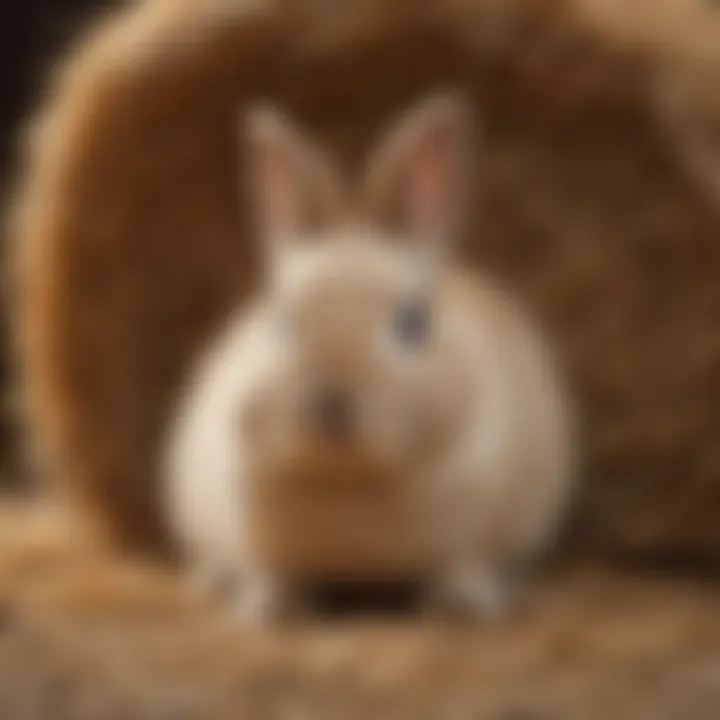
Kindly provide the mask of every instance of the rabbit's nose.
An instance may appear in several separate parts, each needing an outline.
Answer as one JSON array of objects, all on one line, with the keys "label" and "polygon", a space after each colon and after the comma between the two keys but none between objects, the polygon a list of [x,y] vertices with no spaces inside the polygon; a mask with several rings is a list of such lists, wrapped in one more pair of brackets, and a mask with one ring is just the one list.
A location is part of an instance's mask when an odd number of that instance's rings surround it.
[{"label": "rabbit's nose", "polygon": [[354,400],[349,393],[337,388],[326,387],[316,390],[311,396],[309,406],[309,413],[310,419],[316,429],[323,435],[335,440],[344,440],[353,434],[356,424],[357,414]]}]

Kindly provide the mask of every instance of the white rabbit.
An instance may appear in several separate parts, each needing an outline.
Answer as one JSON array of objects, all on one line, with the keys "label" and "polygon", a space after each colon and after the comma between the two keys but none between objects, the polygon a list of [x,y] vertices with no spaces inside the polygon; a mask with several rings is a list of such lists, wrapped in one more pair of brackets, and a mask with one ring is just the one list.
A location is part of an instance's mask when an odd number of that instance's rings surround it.
[{"label": "white rabbit", "polygon": [[258,230],[267,258],[266,286],[254,307],[240,308],[217,344],[204,355],[170,427],[166,485],[170,520],[189,564],[200,577],[236,582],[239,606],[254,617],[289,608],[297,584],[309,580],[423,580],[429,607],[481,615],[504,609],[514,567],[527,566],[554,540],[572,488],[574,446],[567,398],[555,364],[536,329],[496,283],[460,270],[449,258],[467,180],[464,166],[471,151],[470,118],[461,100],[448,94],[433,96],[403,116],[370,159],[359,186],[344,182],[329,160],[279,114],[266,108],[250,112],[248,127],[249,179],[258,211]]}]

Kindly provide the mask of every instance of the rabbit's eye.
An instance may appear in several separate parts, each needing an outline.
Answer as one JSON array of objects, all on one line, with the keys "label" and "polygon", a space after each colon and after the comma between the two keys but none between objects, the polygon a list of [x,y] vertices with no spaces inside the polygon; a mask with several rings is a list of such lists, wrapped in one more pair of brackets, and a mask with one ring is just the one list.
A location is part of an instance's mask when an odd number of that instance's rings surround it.
[{"label": "rabbit's eye", "polygon": [[412,347],[420,345],[424,342],[429,332],[430,325],[429,310],[427,304],[419,300],[414,300],[400,307],[397,311],[394,320],[394,333],[396,338],[404,345],[408,347]]}]

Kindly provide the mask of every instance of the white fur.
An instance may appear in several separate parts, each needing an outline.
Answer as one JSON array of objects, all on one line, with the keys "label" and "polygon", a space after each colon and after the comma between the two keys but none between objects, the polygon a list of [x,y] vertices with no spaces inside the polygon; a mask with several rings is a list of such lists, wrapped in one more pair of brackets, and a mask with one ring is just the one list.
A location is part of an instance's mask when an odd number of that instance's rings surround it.
[{"label": "white fur", "polygon": [[[330,535],[334,526],[349,534],[354,522],[368,537],[368,554],[380,551],[389,562],[395,557],[417,564],[446,553],[445,571],[435,578],[435,596],[452,598],[488,613],[496,613],[507,598],[504,561],[538,554],[552,541],[569,493],[572,467],[570,427],[565,400],[554,366],[535,329],[499,294],[488,290],[483,315],[473,309],[448,318],[444,330],[474,363],[473,380],[467,390],[475,401],[465,430],[412,482],[394,519],[364,508],[343,507],[335,519],[325,518]],[[271,319],[262,309],[234,319],[214,349],[202,358],[170,432],[167,471],[168,502],[171,519],[195,573],[204,578],[239,578],[249,583],[248,597],[256,597],[255,588],[267,586],[274,569],[262,567],[254,556],[247,532],[247,513],[259,510],[249,506],[244,492],[252,481],[243,460],[252,449],[245,447],[235,419],[252,386],[283,361]],[[294,279],[299,285],[315,282],[316,273],[326,270],[333,254],[309,255],[297,263]],[[535,445],[527,445],[526,437],[536,434]],[[240,603],[248,610],[247,598]],[[466,579],[474,573],[476,582]]]},{"label": "white fur", "polygon": [[[500,290],[485,280],[472,287],[463,276],[441,266],[457,222],[456,213],[467,156],[468,119],[456,101],[442,97],[424,105],[401,122],[369,166],[368,197],[378,197],[399,183],[406,215],[402,235],[390,243],[348,209],[346,189],[328,161],[291,126],[267,111],[251,115],[250,142],[257,165],[254,184],[271,267],[270,287],[260,307],[235,317],[222,337],[200,361],[170,429],[166,465],[169,515],[188,559],[198,577],[240,579],[242,614],[282,610],[290,576],[317,573],[337,577],[349,574],[423,575],[431,583],[433,600],[474,613],[495,613],[508,602],[510,566],[531,561],[551,543],[567,505],[573,470],[572,430],[565,394],[553,361],[536,328]],[[339,466],[308,440],[293,396],[339,377],[357,397],[362,417],[356,437],[369,466],[347,452]],[[431,342],[416,353],[406,347],[392,322],[421,289],[431,295],[434,312]],[[269,442],[250,445],[237,420],[258,387],[274,389]],[[328,212],[324,231],[303,241],[302,212],[311,198]],[[276,315],[278,305],[300,312],[298,334],[281,342]],[[309,490],[307,466],[297,469],[302,456],[333,461],[328,465],[312,465],[311,479],[329,482],[318,495]],[[344,482],[359,479],[361,493],[347,496]]]},{"label": "white fur", "polygon": [[273,360],[261,338],[264,329],[258,319],[248,320],[245,316],[234,319],[224,337],[201,361],[168,433],[170,441],[166,457],[167,499],[170,520],[195,574],[206,583],[231,578],[245,556],[244,509],[246,505],[242,498],[243,454],[240,434],[236,432],[236,413],[256,378]]}]

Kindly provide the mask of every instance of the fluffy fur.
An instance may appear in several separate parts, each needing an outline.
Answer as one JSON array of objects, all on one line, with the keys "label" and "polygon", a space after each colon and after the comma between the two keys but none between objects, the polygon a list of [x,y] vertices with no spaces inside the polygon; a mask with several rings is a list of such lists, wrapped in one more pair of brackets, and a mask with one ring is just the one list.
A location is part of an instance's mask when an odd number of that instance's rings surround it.
[{"label": "fluffy fur", "polygon": [[[420,580],[429,585],[431,599],[475,614],[503,609],[512,575],[530,563],[552,540],[567,503],[574,455],[566,397],[554,364],[537,331],[512,302],[489,282],[460,272],[447,257],[458,226],[470,122],[460,100],[439,95],[408,114],[384,140],[369,164],[368,181],[341,184],[329,160],[277,113],[255,113],[250,134],[250,174],[269,271],[262,296],[254,310],[241,310],[193,374],[171,435],[166,483],[171,517],[191,565],[199,577],[228,579],[238,585],[241,608],[263,613],[284,607],[296,581]],[[392,189],[399,203],[394,232],[384,229],[346,190],[360,185],[360,197],[377,197]],[[346,399],[350,420],[316,415],[316,395],[329,387]],[[408,341],[397,324],[419,307],[429,328]],[[308,207],[322,208],[307,231]],[[382,178],[381,190],[366,191]]]}]

